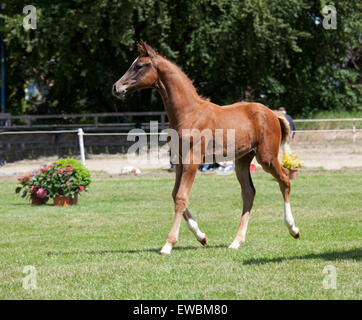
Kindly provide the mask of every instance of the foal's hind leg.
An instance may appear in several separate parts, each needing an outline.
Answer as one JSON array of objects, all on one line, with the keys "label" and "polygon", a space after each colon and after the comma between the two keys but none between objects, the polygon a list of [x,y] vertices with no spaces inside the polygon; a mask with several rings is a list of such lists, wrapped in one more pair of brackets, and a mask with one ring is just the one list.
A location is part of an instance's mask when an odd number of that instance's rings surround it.
[{"label": "foal's hind leg", "polygon": [[254,152],[252,152],[242,158],[235,161],[235,169],[237,177],[242,189],[243,209],[241,220],[236,236],[229,248],[234,249],[238,249],[245,240],[250,213],[253,203],[255,195],[255,189],[253,185],[250,173],[250,164],[254,156]]},{"label": "foal's hind leg", "polygon": [[195,236],[198,241],[204,246],[206,245],[208,240],[207,239],[206,235],[199,229],[198,224],[191,214],[188,208],[186,208],[185,213],[184,211],[183,216],[187,223],[189,229]]},{"label": "foal's hind leg", "polygon": [[290,203],[290,194],[291,186],[290,182],[289,177],[285,169],[281,167],[277,157],[275,157],[271,160],[267,160],[257,155],[257,160],[262,166],[265,171],[271,173],[275,177],[279,184],[284,200],[284,222],[288,229],[290,234],[297,240],[300,236],[299,229],[295,225],[294,218],[292,214]]},{"label": "foal's hind leg", "polygon": [[[206,245],[207,243],[207,238],[205,234],[199,229],[198,224],[191,214],[191,213],[187,207],[185,211],[183,214],[183,216],[185,220],[190,231],[194,234],[196,238],[202,245]],[[182,164],[177,164],[176,167],[176,176],[174,188],[172,194],[173,199],[176,204],[176,197],[180,184],[183,169],[182,168]]]}]

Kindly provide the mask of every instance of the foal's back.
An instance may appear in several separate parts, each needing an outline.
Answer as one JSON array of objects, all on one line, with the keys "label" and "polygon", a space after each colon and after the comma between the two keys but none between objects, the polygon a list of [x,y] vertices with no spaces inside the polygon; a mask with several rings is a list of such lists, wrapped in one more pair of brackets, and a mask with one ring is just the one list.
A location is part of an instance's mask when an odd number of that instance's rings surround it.
[{"label": "foal's back", "polygon": [[273,131],[277,133],[281,131],[278,118],[273,111],[260,103],[238,102],[230,105],[220,106],[210,102],[204,101],[200,106],[199,112],[207,115],[206,119],[208,119],[204,125],[205,128],[214,129],[220,128],[225,129],[247,130],[251,134],[257,131],[264,130]]}]

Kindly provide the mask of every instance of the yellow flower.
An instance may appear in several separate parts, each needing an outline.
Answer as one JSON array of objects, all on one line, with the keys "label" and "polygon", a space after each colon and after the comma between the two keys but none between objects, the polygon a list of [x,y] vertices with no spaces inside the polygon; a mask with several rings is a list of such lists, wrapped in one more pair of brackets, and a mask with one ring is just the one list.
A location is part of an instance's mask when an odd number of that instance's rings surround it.
[{"label": "yellow flower", "polygon": [[300,167],[305,163],[301,161],[300,161],[297,154],[290,154],[284,153],[283,155],[282,162],[282,166],[288,169],[295,169]]}]

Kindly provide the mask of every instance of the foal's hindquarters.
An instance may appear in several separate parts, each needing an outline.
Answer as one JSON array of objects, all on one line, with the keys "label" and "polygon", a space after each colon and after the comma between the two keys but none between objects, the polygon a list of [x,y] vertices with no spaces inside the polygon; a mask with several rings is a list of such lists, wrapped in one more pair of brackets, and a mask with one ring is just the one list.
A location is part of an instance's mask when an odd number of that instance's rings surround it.
[{"label": "foal's hindquarters", "polygon": [[256,191],[253,184],[250,172],[250,164],[255,155],[258,162],[266,172],[272,174],[279,184],[282,194],[284,202],[284,222],[290,233],[296,240],[300,235],[299,229],[295,225],[294,219],[292,213],[290,203],[290,197],[291,185],[287,169],[281,167],[278,158],[280,142],[286,143],[290,130],[285,118],[278,117],[265,107],[265,113],[263,118],[264,124],[257,120],[254,123],[254,128],[260,126],[264,126],[262,130],[259,130],[259,134],[258,141],[255,145],[255,149],[246,155],[240,158],[235,160],[235,171],[242,190],[243,208],[240,224],[234,240],[228,248],[238,249],[245,240],[248,222]]},{"label": "foal's hindquarters", "polygon": [[[242,190],[243,208],[241,220],[236,236],[229,248],[234,249],[238,249],[245,240],[248,222],[255,195],[255,190],[250,173],[250,164],[256,153],[251,152],[251,153],[244,157],[235,161],[235,171]],[[256,158],[266,172],[271,173],[275,178],[279,184],[284,200],[284,222],[288,229],[290,234],[296,239],[299,238],[300,234],[299,230],[295,225],[290,204],[290,191],[291,189],[288,175],[285,169],[280,166],[277,156],[271,159],[263,157],[263,154],[257,153],[256,154]]]},{"label": "foal's hindquarters", "polygon": [[[281,167],[278,158],[280,142],[286,140],[284,136],[289,134],[289,130],[282,127],[286,125],[284,120],[279,118],[269,109],[259,104],[242,105],[236,104],[235,107],[232,106],[223,110],[223,114],[217,115],[220,120],[219,125],[226,128],[233,127],[237,131],[235,141],[235,150],[243,150],[239,154],[235,153],[235,171],[242,190],[243,207],[241,221],[234,240],[228,248],[238,249],[245,240],[248,222],[255,195],[255,190],[250,173],[250,164],[254,157],[255,157],[265,171],[273,175],[279,184],[284,200],[284,222],[288,229],[290,234],[295,238],[299,238],[300,234],[298,229],[295,225],[291,210],[290,201],[290,191],[291,187],[288,175],[286,169]],[[170,254],[173,247],[177,243],[180,224],[183,216],[187,222],[190,229],[201,244],[205,245],[207,241],[206,235],[200,231],[197,223],[187,208],[187,204],[192,185],[198,169],[198,164],[181,164],[177,165],[175,185],[172,193],[175,204],[175,214],[172,227],[166,242],[161,251],[162,254]],[[233,119],[223,126],[223,120],[228,119],[230,113],[236,109],[240,109],[243,129],[236,127],[237,120]]]}]

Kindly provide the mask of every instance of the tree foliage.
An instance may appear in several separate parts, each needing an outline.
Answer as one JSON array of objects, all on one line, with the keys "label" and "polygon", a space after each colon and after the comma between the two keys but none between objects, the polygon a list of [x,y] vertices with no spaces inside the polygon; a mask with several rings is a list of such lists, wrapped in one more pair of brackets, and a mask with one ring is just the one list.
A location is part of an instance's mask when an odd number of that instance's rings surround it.
[{"label": "tree foliage", "polygon": [[[361,2],[354,0],[343,0],[334,2],[298,0],[185,0],[181,1],[165,0],[88,0],[66,1],[33,0],[32,4],[37,8],[37,30],[25,31],[22,25],[24,1],[8,0],[3,4],[3,31],[5,35],[7,111],[13,113],[42,113],[136,111],[162,109],[161,100],[154,91],[148,90],[136,94],[123,104],[112,97],[111,86],[127,69],[137,55],[135,43],[142,38],[162,54],[174,61],[193,79],[199,93],[220,104],[227,104],[243,98],[247,85],[252,88],[255,99],[273,108],[283,106],[292,114],[306,114],[315,110],[341,109],[346,110],[362,110],[361,89],[361,37],[362,31]],[[44,102],[39,104],[24,100],[24,89],[33,80],[41,86],[53,84]],[[334,4],[337,10],[337,29],[324,30],[322,8],[328,4]]]}]

